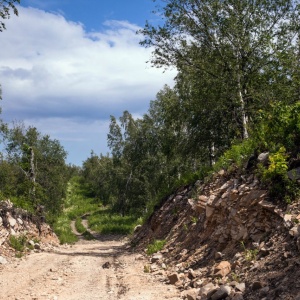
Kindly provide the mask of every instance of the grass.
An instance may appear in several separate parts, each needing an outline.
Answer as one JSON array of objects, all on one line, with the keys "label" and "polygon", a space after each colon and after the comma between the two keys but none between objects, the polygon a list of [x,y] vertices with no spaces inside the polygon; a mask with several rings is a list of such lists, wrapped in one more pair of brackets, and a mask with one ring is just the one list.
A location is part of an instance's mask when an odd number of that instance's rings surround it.
[{"label": "grass", "polygon": [[245,260],[249,262],[254,260],[255,261],[256,261],[258,252],[258,249],[247,249],[244,243],[245,242],[241,242],[241,243],[244,253]]},{"label": "grass", "polygon": [[146,253],[148,254],[146,255],[152,255],[152,254],[157,252],[163,249],[164,245],[166,244],[166,240],[155,240],[153,243],[148,245]]},{"label": "grass", "polygon": [[89,227],[90,225],[91,230],[104,234],[122,234],[126,235],[131,233],[138,222],[136,218],[132,216],[126,216],[122,217],[122,216],[118,214],[114,214],[110,209],[106,208],[102,208],[102,209],[95,212],[88,217]]},{"label": "grass", "polygon": [[77,217],[75,221],[75,227],[78,233],[79,232],[81,234],[83,234],[86,230],[87,229],[83,226],[82,221],[83,220],[79,217]]},{"label": "grass", "polygon": [[57,220],[54,225],[54,230],[57,235],[59,238],[61,244],[67,243],[72,244],[79,240],[78,239],[76,235],[74,234],[73,233],[70,226],[70,220],[67,215],[61,215]]},{"label": "grass", "polygon": [[87,197],[85,192],[81,187],[79,178],[73,177],[69,183],[67,189],[67,196],[64,202],[64,214],[57,219],[54,225],[54,230],[58,237],[59,237],[60,243],[75,243],[78,239],[72,232],[70,226],[71,221],[75,219],[75,224],[76,230],[80,233],[87,239],[93,239],[93,237],[81,223],[81,216],[87,213],[89,213],[88,221],[90,230],[103,234],[122,234],[126,235],[132,233],[135,226],[141,222],[141,221],[132,216],[127,216],[123,217],[118,214],[113,213],[109,208],[105,208],[100,204],[96,202],[94,198]]}]

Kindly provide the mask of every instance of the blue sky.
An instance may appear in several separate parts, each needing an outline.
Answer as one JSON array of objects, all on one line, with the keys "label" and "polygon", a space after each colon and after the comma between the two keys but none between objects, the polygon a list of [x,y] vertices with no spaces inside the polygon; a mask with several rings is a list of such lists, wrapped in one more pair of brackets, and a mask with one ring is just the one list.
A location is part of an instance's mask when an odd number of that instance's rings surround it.
[{"label": "blue sky", "polygon": [[155,9],[156,3],[153,3],[152,0],[47,0],[21,0],[22,6],[39,8],[51,12],[57,12],[64,15],[65,19],[83,23],[86,29],[89,31],[96,30],[94,31],[102,30],[104,21],[113,20],[126,20],[137,25],[142,26],[145,24],[145,20],[154,19],[156,18],[151,12]]},{"label": "blue sky", "polygon": [[124,110],[128,110],[136,117],[142,116],[148,109],[149,101],[154,99],[157,92],[166,84],[172,85],[176,70],[164,72],[160,69],[153,68],[145,62],[151,57],[151,49],[146,49],[138,45],[141,37],[136,34],[137,30],[143,27],[145,21],[158,22],[160,18],[150,13],[156,6],[151,0],[112,0],[108,1],[94,0],[22,0],[19,9],[19,17],[13,16],[5,22],[8,29],[0,34],[0,82],[2,89],[2,118],[7,122],[22,121],[28,126],[35,126],[41,132],[59,140],[68,152],[68,162],[79,165],[90,155],[91,150],[98,154],[108,152],[106,137],[108,132],[109,115],[120,116]]}]

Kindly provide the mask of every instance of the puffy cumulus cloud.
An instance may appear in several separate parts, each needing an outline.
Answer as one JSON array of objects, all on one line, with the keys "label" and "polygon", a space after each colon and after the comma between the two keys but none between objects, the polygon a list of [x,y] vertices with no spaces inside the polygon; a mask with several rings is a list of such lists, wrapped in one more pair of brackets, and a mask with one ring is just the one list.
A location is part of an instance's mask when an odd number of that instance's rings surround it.
[{"label": "puffy cumulus cloud", "polygon": [[[175,71],[163,72],[159,69],[152,68],[145,63],[151,55],[151,50],[139,46],[140,37],[135,33],[139,28],[135,25],[125,21],[107,21],[101,32],[86,32],[83,24],[67,21],[62,14],[50,13],[39,9],[19,7],[19,17],[13,17],[6,22],[7,30],[1,33],[0,62],[0,78],[3,100],[2,104],[3,112],[2,117],[8,121],[14,119],[23,120],[27,123],[36,127],[41,131],[58,137],[63,144],[68,142],[68,147],[72,148],[71,141],[76,134],[76,142],[73,149],[66,149],[71,153],[78,146],[78,142],[83,138],[87,146],[90,143],[85,130],[91,130],[94,140],[102,135],[95,129],[98,125],[99,131],[105,129],[96,122],[107,123],[110,114],[118,116],[126,109],[136,115],[146,111],[150,100],[154,98],[156,93],[166,84],[172,85]],[[89,153],[83,153],[79,160],[83,160]],[[107,144],[102,139],[99,144]],[[78,132],[72,136],[73,129]]]}]

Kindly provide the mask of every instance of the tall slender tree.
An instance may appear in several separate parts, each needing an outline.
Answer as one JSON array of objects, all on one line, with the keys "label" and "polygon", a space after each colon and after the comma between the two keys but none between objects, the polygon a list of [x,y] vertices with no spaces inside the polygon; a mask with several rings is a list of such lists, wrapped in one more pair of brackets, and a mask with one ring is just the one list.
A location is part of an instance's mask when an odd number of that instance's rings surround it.
[{"label": "tall slender tree", "polygon": [[[180,68],[184,65],[199,71],[219,80],[232,87],[231,101],[239,106],[239,116],[242,129],[242,138],[248,138],[248,122],[252,106],[259,105],[253,97],[255,93],[253,83],[258,75],[264,73],[266,68],[280,69],[280,57],[293,46],[293,42],[299,33],[299,1],[289,0],[280,1],[264,0],[228,0],[224,1],[216,0],[165,0],[165,5],[159,9],[164,21],[162,25],[151,25],[148,21],[141,32],[146,38],[140,43],[147,47],[154,47],[152,62],[155,66],[174,66]],[[273,78],[269,78],[270,83]]]}]

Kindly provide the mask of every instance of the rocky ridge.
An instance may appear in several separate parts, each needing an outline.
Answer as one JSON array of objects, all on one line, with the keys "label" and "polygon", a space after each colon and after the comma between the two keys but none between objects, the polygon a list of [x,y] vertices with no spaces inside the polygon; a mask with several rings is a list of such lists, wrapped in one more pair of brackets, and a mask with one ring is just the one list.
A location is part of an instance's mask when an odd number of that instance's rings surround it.
[{"label": "rocky ridge", "polygon": [[197,182],[195,186],[187,186],[166,198],[162,202],[145,224],[136,231],[132,239],[133,245],[137,245],[137,249],[144,250],[153,240],[167,240],[164,249],[149,258],[149,265],[144,267],[167,283],[176,285],[181,291],[182,298],[192,300],[227,300],[260,299],[264,300],[283,299],[300,299],[300,206],[298,202],[285,206],[272,203],[267,191],[262,188],[259,181],[253,174],[231,176],[223,170],[214,175],[213,180],[208,183]]},{"label": "rocky ridge", "polygon": [[14,259],[18,252],[11,244],[10,240],[12,236],[17,238],[24,237],[23,241],[24,243],[24,251],[22,251],[21,255],[27,254],[31,252],[52,251],[55,247],[59,245],[59,240],[49,225],[44,222],[41,218],[28,212],[25,210],[15,207],[10,200],[0,201],[0,265],[8,262]]}]

